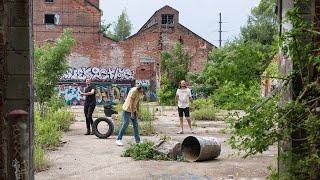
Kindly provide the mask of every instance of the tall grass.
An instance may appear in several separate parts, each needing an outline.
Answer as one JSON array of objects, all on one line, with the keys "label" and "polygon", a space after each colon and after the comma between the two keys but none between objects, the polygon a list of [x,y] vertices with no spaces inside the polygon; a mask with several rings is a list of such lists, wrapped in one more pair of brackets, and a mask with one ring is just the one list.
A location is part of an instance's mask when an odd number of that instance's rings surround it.
[{"label": "tall grass", "polygon": [[73,114],[64,108],[63,109],[53,108],[48,108],[48,112],[47,112],[45,117],[41,119],[40,113],[36,108],[35,113],[35,138],[34,155],[35,165],[36,171],[40,171],[46,169],[49,165],[49,160],[46,154],[46,150],[53,148],[59,145],[60,139],[61,141],[63,131],[68,130],[74,118]]}]

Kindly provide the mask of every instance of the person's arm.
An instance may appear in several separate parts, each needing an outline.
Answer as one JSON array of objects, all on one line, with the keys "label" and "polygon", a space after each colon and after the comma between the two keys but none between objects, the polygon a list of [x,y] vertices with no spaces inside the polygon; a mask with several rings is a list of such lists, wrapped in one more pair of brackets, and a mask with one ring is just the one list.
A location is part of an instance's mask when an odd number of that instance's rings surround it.
[{"label": "person's arm", "polygon": [[179,93],[178,95],[179,90],[179,88],[176,93],[175,99],[176,103],[178,102],[179,98]]},{"label": "person's arm", "polygon": [[93,89],[95,88],[91,89],[91,91],[86,93],[81,93],[81,94],[86,96],[95,94],[95,89]]},{"label": "person's arm", "polygon": [[189,98],[190,102],[193,100],[191,90],[189,88]]}]

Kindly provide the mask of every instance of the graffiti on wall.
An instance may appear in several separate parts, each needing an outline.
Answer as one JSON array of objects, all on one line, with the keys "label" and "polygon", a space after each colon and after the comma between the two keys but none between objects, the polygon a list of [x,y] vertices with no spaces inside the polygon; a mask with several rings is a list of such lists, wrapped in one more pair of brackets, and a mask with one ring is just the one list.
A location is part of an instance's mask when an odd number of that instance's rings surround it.
[{"label": "graffiti on wall", "polygon": [[[128,84],[113,85],[109,84],[95,84],[96,86],[96,95],[97,105],[103,105],[108,101],[118,101],[123,102],[125,99],[132,85]],[[84,91],[86,86],[82,84],[83,85],[75,84],[61,84],[57,86],[57,90],[60,96],[65,99],[66,103],[69,105],[83,105],[85,100],[85,97],[80,95]]]},{"label": "graffiti on wall", "polygon": [[89,67],[84,67],[80,68],[71,68],[62,76],[60,80],[63,81],[82,81],[86,79],[86,78],[90,78],[93,80],[98,81],[102,81],[123,80],[133,80],[134,78],[134,73],[130,69],[114,67],[107,68]]},{"label": "graffiti on wall", "polygon": [[150,80],[136,80],[136,85],[140,85],[144,83],[144,84],[148,84],[146,85],[150,86]]}]

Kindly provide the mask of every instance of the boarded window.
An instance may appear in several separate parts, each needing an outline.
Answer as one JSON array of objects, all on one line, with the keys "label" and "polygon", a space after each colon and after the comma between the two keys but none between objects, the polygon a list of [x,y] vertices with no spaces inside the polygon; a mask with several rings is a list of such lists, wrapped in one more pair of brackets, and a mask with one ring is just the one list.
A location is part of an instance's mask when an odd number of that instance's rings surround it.
[{"label": "boarded window", "polygon": [[162,24],[173,24],[174,22],[173,17],[175,16],[172,14],[162,14],[162,22],[161,20]]}]

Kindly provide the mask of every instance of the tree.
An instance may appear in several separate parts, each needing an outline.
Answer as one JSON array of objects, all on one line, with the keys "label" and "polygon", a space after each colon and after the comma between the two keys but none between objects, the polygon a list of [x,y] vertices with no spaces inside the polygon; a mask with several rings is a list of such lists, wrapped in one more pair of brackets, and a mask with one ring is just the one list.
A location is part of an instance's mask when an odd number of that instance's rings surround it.
[{"label": "tree", "polygon": [[130,36],[132,28],[132,25],[125,10],[124,10],[120,16],[119,16],[116,25],[115,23],[114,32],[114,39],[120,41],[118,40],[123,40],[129,36]]},{"label": "tree", "polygon": [[175,92],[174,92],[178,87],[179,83],[181,80],[185,80],[188,72],[188,65],[191,58],[190,54],[186,51],[183,48],[182,44],[180,43],[176,43],[171,51],[163,51],[161,54],[161,64],[163,72],[161,84],[161,87],[159,91],[159,96],[160,102],[162,102],[166,104],[171,104],[174,102]]},{"label": "tree", "polygon": [[45,44],[38,48],[35,48],[34,56],[35,58],[35,70],[34,77],[35,83],[36,101],[40,104],[41,112],[42,116],[44,116],[44,109],[45,103],[49,101],[54,94],[54,89],[58,82],[61,76],[65,73],[68,68],[66,57],[70,54],[73,43],[74,45],[74,40],[72,36],[72,29],[67,29],[63,31],[62,35],[58,38],[54,44],[45,43]]}]

